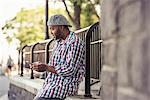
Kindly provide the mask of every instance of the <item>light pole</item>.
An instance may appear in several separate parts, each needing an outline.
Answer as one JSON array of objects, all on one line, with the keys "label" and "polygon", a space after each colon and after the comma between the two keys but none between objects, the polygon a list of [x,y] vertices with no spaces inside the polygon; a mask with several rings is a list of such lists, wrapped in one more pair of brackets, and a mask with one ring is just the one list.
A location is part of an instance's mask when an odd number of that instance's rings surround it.
[{"label": "light pole", "polygon": [[48,4],[48,0],[46,0],[45,9],[45,40],[48,39],[49,39],[49,35],[47,23],[48,19],[48,7],[49,9]]}]

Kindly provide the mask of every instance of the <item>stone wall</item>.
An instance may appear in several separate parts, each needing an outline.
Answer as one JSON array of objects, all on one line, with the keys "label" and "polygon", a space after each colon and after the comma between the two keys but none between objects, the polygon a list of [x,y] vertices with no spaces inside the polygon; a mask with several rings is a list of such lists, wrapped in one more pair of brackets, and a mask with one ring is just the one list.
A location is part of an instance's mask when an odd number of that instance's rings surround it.
[{"label": "stone wall", "polygon": [[24,77],[20,77],[20,75],[16,75],[11,77],[10,78],[10,84],[9,88],[8,95],[9,100],[33,100],[33,99],[37,93],[38,91],[42,86],[44,81],[43,79],[35,78],[34,80],[32,79],[29,78],[31,77],[24,75]]},{"label": "stone wall", "polygon": [[102,51],[103,57],[102,61],[103,65],[101,77],[102,77],[102,99],[105,100],[149,100],[150,96],[150,41],[150,27],[149,29],[150,23],[150,12],[149,14],[150,8],[150,0],[103,0],[101,9],[102,9],[101,27],[103,44],[103,49]]},{"label": "stone wall", "polygon": [[25,89],[24,88],[23,86],[22,88],[17,86],[13,84],[10,84],[10,89],[9,87],[10,90],[8,92],[8,96],[9,100],[33,100],[33,99],[35,96],[36,95],[30,92]]}]

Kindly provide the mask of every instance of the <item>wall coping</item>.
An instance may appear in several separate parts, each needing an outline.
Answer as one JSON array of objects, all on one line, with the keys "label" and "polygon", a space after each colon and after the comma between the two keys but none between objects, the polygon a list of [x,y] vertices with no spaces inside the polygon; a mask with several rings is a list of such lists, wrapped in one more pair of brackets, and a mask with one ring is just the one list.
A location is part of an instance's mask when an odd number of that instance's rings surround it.
[{"label": "wall coping", "polygon": [[[29,92],[36,95],[38,91],[39,90],[41,89],[44,82],[44,79],[34,78],[36,79],[30,79],[30,78],[29,76],[25,76],[21,77],[20,75],[14,75],[16,76],[11,76],[10,79],[10,83],[17,86],[18,87],[24,89]],[[85,79],[84,78],[83,82],[81,82],[79,86],[78,95],[76,96],[67,97],[66,100],[80,100],[80,99],[84,100],[88,100],[90,99],[88,98],[85,98],[84,95],[85,88],[84,90],[85,85],[84,87],[85,83]],[[95,91],[98,91],[100,86],[101,86],[101,82],[99,83],[98,83],[94,85],[91,87],[91,91],[93,96],[92,97],[94,98],[90,98],[92,100],[95,99],[93,100],[97,99],[100,100],[100,97],[93,94]]]},{"label": "wall coping", "polygon": [[24,89],[34,94],[37,94],[38,90],[42,87],[44,80],[42,79],[37,78],[33,79],[30,79],[30,77],[26,76],[21,77],[20,75],[16,75],[11,77],[10,78],[10,83]]}]

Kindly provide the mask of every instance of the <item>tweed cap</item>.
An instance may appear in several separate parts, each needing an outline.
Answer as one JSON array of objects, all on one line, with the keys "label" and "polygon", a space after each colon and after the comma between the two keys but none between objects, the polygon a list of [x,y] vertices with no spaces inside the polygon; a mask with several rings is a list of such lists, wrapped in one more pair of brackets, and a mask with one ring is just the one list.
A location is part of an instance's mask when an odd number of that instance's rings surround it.
[{"label": "tweed cap", "polygon": [[48,26],[55,25],[65,25],[69,27],[72,27],[68,21],[64,16],[60,14],[58,14],[51,16],[52,17],[48,20],[47,24]]}]

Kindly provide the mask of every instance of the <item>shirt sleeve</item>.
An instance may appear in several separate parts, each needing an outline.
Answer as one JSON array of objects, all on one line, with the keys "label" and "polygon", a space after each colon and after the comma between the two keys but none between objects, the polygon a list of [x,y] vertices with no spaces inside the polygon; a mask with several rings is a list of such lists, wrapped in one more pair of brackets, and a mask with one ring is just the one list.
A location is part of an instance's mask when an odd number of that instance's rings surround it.
[{"label": "shirt sleeve", "polygon": [[71,76],[75,74],[77,72],[78,68],[79,67],[83,65],[81,65],[82,63],[83,61],[84,63],[83,59],[84,61],[85,48],[84,44],[76,42],[75,42],[71,44],[70,44],[65,53],[64,54],[64,55],[61,59],[58,65],[56,66],[55,67],[56,73],[59,75],[64,76],[68,77],[66,76]]}]

